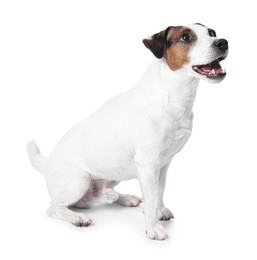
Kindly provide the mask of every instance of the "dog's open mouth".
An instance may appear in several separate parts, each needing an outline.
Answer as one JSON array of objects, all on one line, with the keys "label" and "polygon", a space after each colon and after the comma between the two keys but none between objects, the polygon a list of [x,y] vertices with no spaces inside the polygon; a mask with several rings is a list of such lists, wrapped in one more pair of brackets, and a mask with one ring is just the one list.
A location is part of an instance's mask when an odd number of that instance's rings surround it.
[{"label": "dog's open mouth", "polygon": [[219,58],[208,64],[200,65],[196,65],[192,66],[193,70],[202,75],[207,77],[208,78],[216,78],[221,76],[225,76],[226,74],[226,73],[225,69],[222,68],[220,64],[220,61],[224,60],[226,58],[223,56]]}]

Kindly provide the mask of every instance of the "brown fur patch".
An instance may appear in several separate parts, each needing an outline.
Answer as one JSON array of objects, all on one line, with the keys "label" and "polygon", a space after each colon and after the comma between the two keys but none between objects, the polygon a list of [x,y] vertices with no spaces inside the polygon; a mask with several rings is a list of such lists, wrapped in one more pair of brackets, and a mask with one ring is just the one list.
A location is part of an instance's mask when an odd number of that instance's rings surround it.
[{"label": "brown fur patch", "polygon": [[[178,27],[171,27],[167,35],[167,39],[170,39],[172,42],[171,47],[167,48],[164,56],[166,58],[168,66],[169,66],[171,70],[177,70],[189,62],[189,52],[193,45],[194,45],[196,38],[196,36],[193,31],[188,28],[180,26],[176,26]],[[181,37],[184,33],[188,33],[192,36],[190,42],[185,42],[181,41]]]}]

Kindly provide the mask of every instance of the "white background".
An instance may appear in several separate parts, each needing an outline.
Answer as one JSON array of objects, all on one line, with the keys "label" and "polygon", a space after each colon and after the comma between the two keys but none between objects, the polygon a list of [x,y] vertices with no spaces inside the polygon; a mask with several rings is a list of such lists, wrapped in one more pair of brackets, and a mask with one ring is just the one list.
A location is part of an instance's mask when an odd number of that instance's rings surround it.
[{"label": "white background", "polygon": [[[1,246],[0,259],[140,259],[238,259],[257,260],[257,188],[256,175],[257,119],[256,48],[257,44],[256,29],[256,9],[253,1],[167,1],[161,0],[123,1],[105,0],[89,1],[27,1],[1,0],[0,5],[0,132],[0,192],[1,203],[0,226]],[[228,39],[230,51],[226,64],[228,76],[221,84],[215,85],[201,82],[194,107],[195,119],[192,137],[181,153],[176,156],[169,170],[165,198],[166,204],[175,215],[175,219],[164,224],[169,235],[169,241],[160,242],[148,240],[145,234],[142,208],[124,208],[116,206],[98,206],[85,212],[93,219],[94,225],[88,228],[77,228],[66,222],[47,218],[45,211],[50,202],[43,177],[30,166],[25,150],[26,143],[35,137],[43,154],[48,155],[54,145],[69,128],[92,112],[108,98],[129,88],[135,84],[154,57],[143,45],[141,40],[171,25],[182,25],[199,22],[216,30],[218,36]],[[140,195],[137,181],[129,181],[118,186],[119,191]]]}]

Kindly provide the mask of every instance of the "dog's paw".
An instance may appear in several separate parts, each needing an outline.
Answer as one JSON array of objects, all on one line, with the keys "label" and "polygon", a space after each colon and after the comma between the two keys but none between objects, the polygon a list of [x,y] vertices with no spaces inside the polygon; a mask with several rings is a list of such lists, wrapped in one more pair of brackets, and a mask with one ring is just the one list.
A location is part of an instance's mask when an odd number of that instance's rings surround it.
[{"label": "dog's paw", "polygon": [[103,194],[105,198],[107,203],[113,203],[115,200],[116,202],[119,197],[118,193],[113,189],[107,189],[105,190],[104,190]]},{"label": "dog's paw", "polygon": [[174,216],[172,212],[168,209],[164,207],[161,207],[158,211],[158,216],[159,220],[163,220],[166,221],[174,218]]},{"label": "dog's paw", "polygon": [[120,194],[119,193],[119,197],[117,201],[116,202],[120,205],[128,207],[136,207],[142,202],[142,198],[139,197],[134,195]]},{"label": "dog's paw", "polygon": [[90,225],[91,225],[92,221],[91,219],[86,216],[82,214],[76,214],[75,216],[74,214],[74,218],[71,222],[72,224],[76,226],[81,227],[85,226],[86,227]]},{"label": "dog's paw", "polygon": [[168,237],[164,229],[161,224],[157,224],[152,228],[148,228],[146,231],[146,233],[149,239],[156,240],[163,240],[168,239]]}]

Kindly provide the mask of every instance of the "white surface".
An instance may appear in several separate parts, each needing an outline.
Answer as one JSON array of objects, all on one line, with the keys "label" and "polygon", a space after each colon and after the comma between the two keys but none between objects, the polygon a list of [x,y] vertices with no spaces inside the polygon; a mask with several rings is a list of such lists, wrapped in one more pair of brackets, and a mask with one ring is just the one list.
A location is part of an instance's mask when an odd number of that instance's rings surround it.
[{"label": "white surface", "polygon": [[[55,1],[10,1],[0,2],[0,102],[1,120],[0,153],[1,158],[0,171],[1,218],[0,226],[1,248],[0,259],[68,259],[72,258],[91,259],[129,259],[137,257],[153,259],[162,258],[179,259],[257,259],[257,228],[256,133],[257,92],[255,66],[256,62],[256,37],[254,20],[256,16],[253,1],[235,2],[217,0],[213,2],[199,1],[178,2],[170,1]],[[216,30],[218,36],[229,39],[230,53],[226,64],[228,76],[219,86],[201,82],[194,108],[195,117],[192,137],[181,153],[176,156],[169,171],[165,198],[166,204],[175,215],[175,220],[165,223],[170,239],[164,242],[149,241],[145,235],[142,208],[123,208],[116,206],[100,206],[86,211],[95,224],[88,228],[77,228],[68,223],[48,218],[44,212],[50,203],[43,177],[30,166],[25,150],[25,144],[33,138],[37,140],[43,154],[48,155],[53,146],[70,127],[93,111],[107,99],[135,84],[153,58],[151,53],[142,45],[142,39],[171,25],[193,23],[200,22]],[[137,180],[120,184],[117,190],[134,194],[140,194]]]}]

